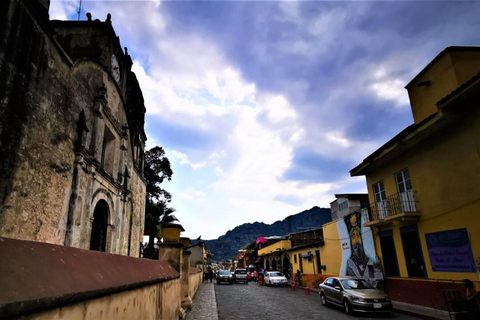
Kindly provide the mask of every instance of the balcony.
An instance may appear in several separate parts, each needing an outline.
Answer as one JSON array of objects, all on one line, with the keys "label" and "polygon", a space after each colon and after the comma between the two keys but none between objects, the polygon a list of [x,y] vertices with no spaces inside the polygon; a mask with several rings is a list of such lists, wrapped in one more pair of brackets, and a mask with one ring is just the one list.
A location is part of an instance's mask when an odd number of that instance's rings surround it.
[{"label": "balcony", "polygon": [[379,202],[372,203],[369,205],[368,212],[365,216],[365,221],[364,226],[370,227],[384,225],[393,223],[395,221],[417,221],[420,215],[416,208],[416,203],[414,195],[415,191],[409,190],[410,191],[395,194],[387,197],[386,199]]}]

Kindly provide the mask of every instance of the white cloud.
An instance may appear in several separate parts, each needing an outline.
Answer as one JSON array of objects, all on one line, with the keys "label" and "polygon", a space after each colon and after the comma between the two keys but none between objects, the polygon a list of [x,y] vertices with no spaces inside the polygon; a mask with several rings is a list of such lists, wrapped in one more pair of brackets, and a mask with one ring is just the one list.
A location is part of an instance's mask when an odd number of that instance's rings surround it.
[{"label": "white cloud", "polygon": [[375,95],[381,99],[395,102],[395,106],[402,107],[409,104],[408,93],[404,88],[405,80],[400,78],[397,78],[391,75],[391,72],[388,71],[386,67],[382,66],[372,71],[372,76],[371,74],[372,82],[367,86],[372,90]]},{"label": "white cloud", "polygon": [[172,153],[173,157],[174,157],[180,161],[178,162],[182,165],[186,165],[185,164],[190,166],[194,169],[205,167],[207,163],[205,161],[200,163],[194,163],[189,160],[187,155],[178,151],[173,150],[171,153]]}]

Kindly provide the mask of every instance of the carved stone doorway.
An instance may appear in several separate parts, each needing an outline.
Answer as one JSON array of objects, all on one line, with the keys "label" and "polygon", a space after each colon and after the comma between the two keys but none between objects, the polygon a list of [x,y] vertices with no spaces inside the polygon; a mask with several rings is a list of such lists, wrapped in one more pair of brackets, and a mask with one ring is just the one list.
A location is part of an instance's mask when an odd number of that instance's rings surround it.
[{"label": "carved stone doorway", "polygon": [[107,233],[107,225],[109,210],[108,203],[104,200],[99,200],[94,210],[92,226],[90,242],[90,250],[101,251],[106,251]]}]

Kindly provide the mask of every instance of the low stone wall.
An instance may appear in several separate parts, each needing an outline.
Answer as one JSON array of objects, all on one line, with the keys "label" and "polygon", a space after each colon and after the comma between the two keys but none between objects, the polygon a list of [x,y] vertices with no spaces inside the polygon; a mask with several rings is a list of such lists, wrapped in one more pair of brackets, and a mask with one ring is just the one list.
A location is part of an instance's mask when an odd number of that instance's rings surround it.
[{"label": "low stone wall", "polygon": [[189,295],[192,299],[193,298],[198,289],[202,282],[202,278],[203,278],[201,270],[197,268],[191,267],[190,269],[189,278],[190,276],[189,283]]},{"label": "low stone wall", "polygon": [[157,284],[117,293],[93,299],[83,301],[23,316],[22,319],[27,320],[48,320],[55,319],[59,320],[80,319],[93,319],[100,320],[123,319],[162,319],[167,320],[179,318],[179,310],[180,306],[178,294],[180,291],[180,283],[179,279],[175,279]]},{"label": "low stone wall", "polygon": [[179,318],[181,285],[179,273],[168,262],[136,258],[37,242],[0,238],[0,296],[0,318],[13,317],[27,319],[158,319],[170,320]]}]

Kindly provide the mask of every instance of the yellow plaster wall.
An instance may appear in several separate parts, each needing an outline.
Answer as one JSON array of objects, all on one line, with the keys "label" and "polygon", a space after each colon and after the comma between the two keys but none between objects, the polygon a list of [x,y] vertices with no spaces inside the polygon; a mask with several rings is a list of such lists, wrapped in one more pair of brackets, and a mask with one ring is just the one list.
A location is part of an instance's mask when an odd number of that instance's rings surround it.
[{"label": "yellow plaster wall", "polygon": [[197,272],[199,273],[194,273],[189,275],[189,297],[193,298],[197,291],[199,287],[202,282],[202,272]]},{"label": "yellow plaster wall", "polygon": [[[301,249],[297,250],[293,250],[289,252],[292,258],[292,271],[296,274],[297,269],[300,270],[300,254],[305,255],[309,250],[312,254],[312,258],[310,262],[309,263],[308,258],[304,258],[302,259],[303,263],[303,274],[314,274],[318,273],[317,270],[316,265],[314,270],[314,263],[316,264],[315,259],[315,250],[319,250],[318,247],[312,247],[314,246],[310,247],[305,247]],[[297,263],[294,262],[294,258],[293,257],[295,254],[297,257]]]},{"label": "yellow plaster wall", "polygon": [[326,265],[326,271],[321,271],[331,276],[338,276],[341,267],[342,259],[341,239],[340,238],[336,221],[333,221],[323,225],[323,230],[325,241],[325,245],[320,249],[321,257],[321,261],[323,265]]},{"label": "yellow plaster wall", "polygon": [[180,280],[176,279],[170,281],[121,292],[98,298],[84,301],[42,312],[25,316],[21,319],[30,320],[59,320],[82,319],[93,319],[97,320],[122,319],[128,320],[133,319],[162,319],[167,320],[174,319],[178,319],[178,313],[180,306]]},{"label": "yellow plaster wall", "polygon": [[[478,216],[480,209],[480,157],[480,111],[471,110],[469,117],[458,123],[451,125],[395,159],[386,165],[367,176],[367,182],[370,201],[374,202],[372,184],[383,180],[387,197],[398,192],[393,174],[407,167],[411,175],[412,188],[416,191],[415,197],[417,209],[421,214],[418,224],[419,233],[428,277],[438,279],[455,279],[460,280],[466,278],[473,280],[479,280],[479,273],[441,273],[432,271],[424,234],[461,228],[467,228],[469,235],[474,258],[480,259],[480,220]],[[390,226],[381,226],[381,230],[392,229],[397,253],[397,258],[401,277],[407,277],[407,272],[399,228],[405,224],[396,222]],[[377,236],[375,240],[377,253],[381,256],[380,242]]]},{"label": "yellow plaster wall", "polygon": [[266,254],[272,253],[277,251],[277,249],[281,250],[290,249],[291,247],[291,241],[289,240],[280,240],[280,241],[265,247],[257,251],[259,256]]},{"label": "yellow plaster wall", "polygon": [[[412,111],[415,123],[419,122],[437,111],[436,103],[459,86],[477,74],[480,70],[480,51],[462,51],[451,51],[446,53],[439,59],[422,75],[408,88]],[[417,84],[426,81],[430,81],[430,85],[418,87]]]}]

